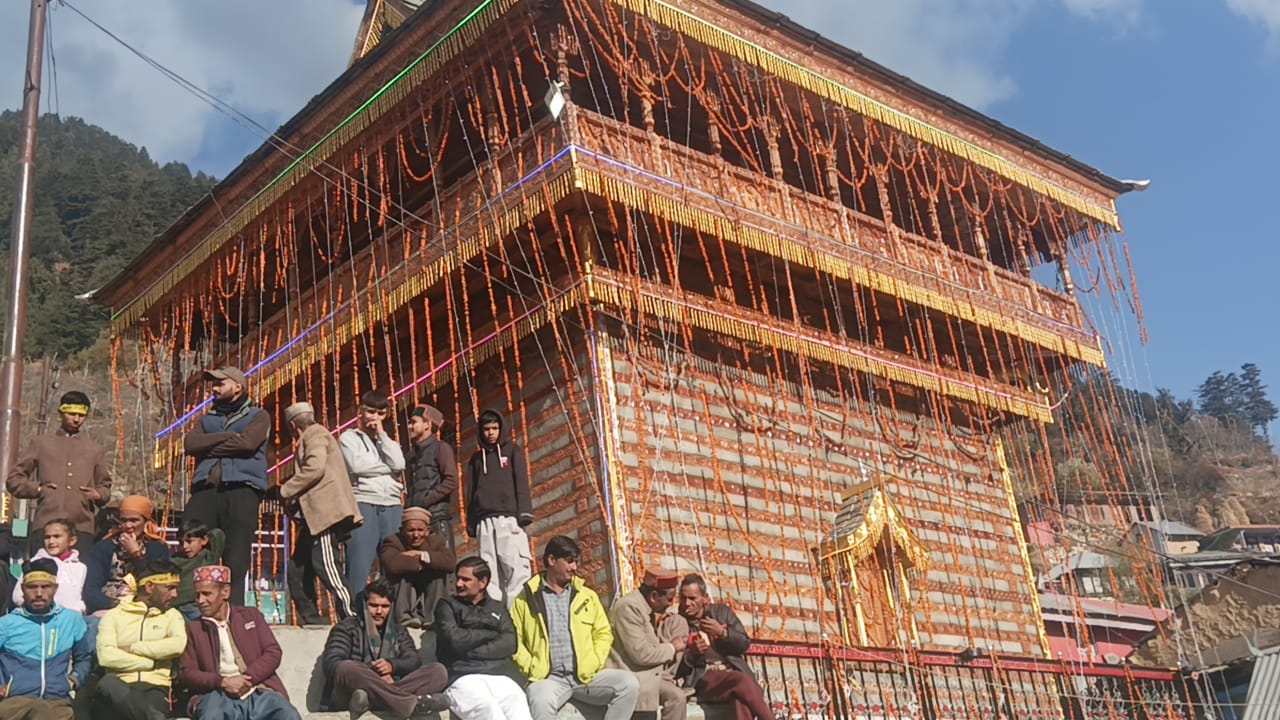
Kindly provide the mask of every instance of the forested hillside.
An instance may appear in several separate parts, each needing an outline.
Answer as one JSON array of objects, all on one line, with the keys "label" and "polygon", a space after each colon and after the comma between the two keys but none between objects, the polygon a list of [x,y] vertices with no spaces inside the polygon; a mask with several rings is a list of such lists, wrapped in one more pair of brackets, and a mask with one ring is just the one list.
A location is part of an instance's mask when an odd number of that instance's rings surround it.
[{"label": "forested hillside", "polygon": [[[213,179],[175,162],[160,167],[145,152],[80,119],[45,116],[40,123],[36,171],[29,316],[25,351],[33,358],[52,353],[64,358],[91,346],[106,326],[107,310],[76,301],[75,296],[98,288],[121,269],[213,185]],[[0,113],[0,227],[0,267],[7,273],[12,207],[21,117],[15,111]]]}]

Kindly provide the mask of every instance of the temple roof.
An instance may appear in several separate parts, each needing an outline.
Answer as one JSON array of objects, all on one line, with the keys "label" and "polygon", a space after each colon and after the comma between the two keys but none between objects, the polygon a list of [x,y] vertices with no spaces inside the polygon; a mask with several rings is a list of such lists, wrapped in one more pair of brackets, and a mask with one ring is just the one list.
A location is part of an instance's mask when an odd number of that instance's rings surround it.
[{"label": "temple roof", "polygon": [[882,541],[887,539],[905,553],[906,565],[918,568],[926,566],[929,561],[928,549],[915,537],[902,514],[890,499],[884,488],[873,482],[856,487],[846,495],[840,509],[837,513],[830,538],[822,543],[819,553],[824,558],[843,554],[856,563],[868,557]]},{"label": "temple roof", "polygon": [[[936,91],[932,90],[798,24],[783,15],[748,0],[714,0],[715,4],[742,13],[765,28],[776,30],[781,38],[802,42],[814,50],[847,63],[851,70],[900,89],[905,93],[974,126],[982,128],[1031,155],[1047,159],[1117,195],[1131,190],[1128,185],[1027,135]],[[380,44],[381,39],[393,30],[407,30],[428,24],[433,13],[416,11],[428,5],[443,6],[450,0],[366,0],[367,4],[348,69],[277,130],[276,136],[293,140],[298,130],[329,110],[330,105],[346,87],[363,82],[363,77],[371,72],[370,63],[355,61],[386,53],[415,53],[402,43]],[[153,241],[145,251],[93,294],[93,300],[118,309],[128,299],[120,297],[149,257],[170,245],[202,215],[222,211],[213,197],[231,194],[230,189],[253,176],[263,163],[280,156],[278,141],[271,139],[251,153],[224,179]]]},{"label": "temple roof", "polygon": [[350,63],[353,64],[364,56],[379,43],[385,33],[399,26],[429,0],[367,0],[367,6],[358,31]]}]

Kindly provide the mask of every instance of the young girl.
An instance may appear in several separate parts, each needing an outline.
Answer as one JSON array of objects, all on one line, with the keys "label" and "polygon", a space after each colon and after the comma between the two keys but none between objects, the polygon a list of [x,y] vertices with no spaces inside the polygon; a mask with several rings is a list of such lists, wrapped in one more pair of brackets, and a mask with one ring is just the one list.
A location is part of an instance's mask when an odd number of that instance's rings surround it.
[{"label": "young girl", "polygon": [[[71,523],[64,519],[56,519],[47,522],[43,527],[43,547],[33,555],[32,560],[46,558],[53,560],[58,565],[57,578],[57,588],[54,598],[55,603],[60,607],[79,613],[84,613],[85,604],[82,596],[86,580],[87,566],[80,562],[78,550],[74,549],[77,542],[77,535]],[[15,607],[23,603],[22,587],[19,585],[14,588],[13,599]]]},{"label": "young girl", "polygon": [[205,524],[197,520],[189,520],[184,522],[179,534],[179,556],[172,558],[172,562],[181,569],[181,580],[178,596],[173,606],[177,608],[187,620],[198,619],[201,615],[194,602],[195,596],[193,577],[196,567],[220,564],[225,544],[225,535],[221,529],[209,530]]},{"label": "young girl", "polygon": [[169,560],[169,551],[162,534],[152,519],[153,505],[146,497],[135,495],[126,498],[121,502],[119,512],[119,526],[108,533],[94,548],[89,559],[84,592],[86,611],[100,615],[114,607],[123,599],[128,599],[132,594],[123,578],[148,560]]}]

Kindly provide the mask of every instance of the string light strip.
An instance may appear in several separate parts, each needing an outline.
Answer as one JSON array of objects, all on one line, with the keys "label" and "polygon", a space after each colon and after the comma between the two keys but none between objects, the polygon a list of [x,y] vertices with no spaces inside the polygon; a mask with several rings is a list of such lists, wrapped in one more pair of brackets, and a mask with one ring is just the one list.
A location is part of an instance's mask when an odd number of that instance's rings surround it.
[{"label": "string light strip", "polygon": [[112,316],[112,326],[118,330],[133,323],[162,298],[291,189],[340,150],[347,146],[378,119],[411,95],[412,90],[423,83],[447,63],[480,39],[484,30],[518,4],[521,0],[484,0],[416,59],[397,74],[310,148],[293,161],[231,216],[197,244],[171,269],[139,295],[128,302]]}]

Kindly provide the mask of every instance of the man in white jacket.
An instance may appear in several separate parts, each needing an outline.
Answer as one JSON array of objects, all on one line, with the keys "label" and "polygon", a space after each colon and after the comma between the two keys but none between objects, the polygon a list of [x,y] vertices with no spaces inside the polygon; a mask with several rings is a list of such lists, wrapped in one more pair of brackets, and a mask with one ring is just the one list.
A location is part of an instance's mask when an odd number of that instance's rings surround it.
[{"label": "man in white jacket", "polygon": [[359,424],[342,433],[339,442],[363,519],[363,524],[353,532],[346,546],[347,562],[346,576],[348,588],[353,597],[365,588],[381,540],[399,531],[402,519],[404,486],[401,477],[406,464],[401,447],[386,433],[385,426],[390,410],[389,397],[380,391],[370,391],[362,394]]}]

